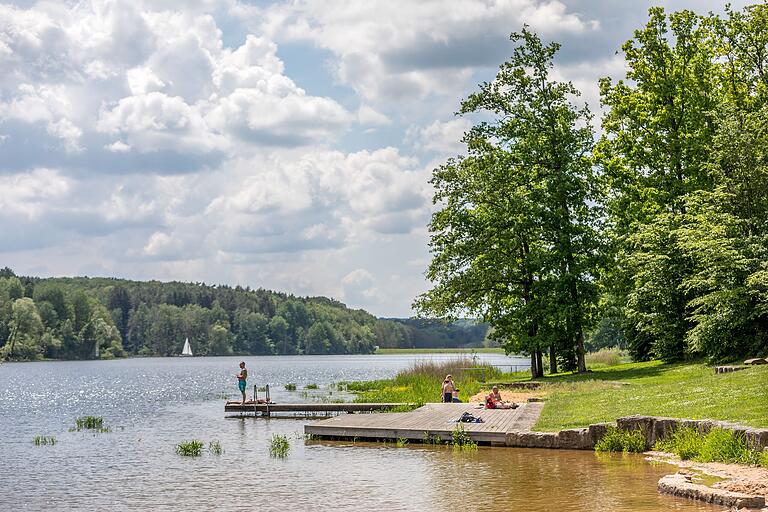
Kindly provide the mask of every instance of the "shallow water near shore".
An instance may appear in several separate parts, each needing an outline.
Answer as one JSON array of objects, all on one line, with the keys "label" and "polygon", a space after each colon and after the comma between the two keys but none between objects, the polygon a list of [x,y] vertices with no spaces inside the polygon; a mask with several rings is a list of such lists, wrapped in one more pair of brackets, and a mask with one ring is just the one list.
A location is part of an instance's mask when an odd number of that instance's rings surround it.
[{"label": "shallow water near shore", "polygon": [[[304,419],[224,418],[223,399],[238,396],[234,377],[240,357],[214,358],[160,358],[83,362],[11,363],[0,365],[0,444],[2,448],[0,510],[285,510],[483,510],[702,511],[723,509],[658,494],[655,486],[660,477],[675,471],[665,464],[650,464],[637,455],[600,455],[590,452],[512,449],[481,447],[475,452],[457,452],[445,446],[410,445],[400,449],[392,444],[304,441]],[[320,384],[316,394],[331,400],[338,395],[328,385],[343,380],[363,380],[390,377],[416,360],[443,360],[455,357],[449,354],[414,355],[263,357],[246,358],[250,375],[249,386],[271,384],[273,400],[281,402],[311,400],[300,392],[309,383]],[[188,439],[219,440],[225,452],[220,456],[205,453],[196,459],[175,455],[174,444]],[[101,415],[113,432],[97,434],[69,431],[78,415]],[[287,435],[292,449],[286,459],[271,459],[268,440],[274,433]],[[495,364],[525,363],[499,354],[478,354],[479,359]],[[56,436],[54,446],[33,446],[35,435]],[[297,383],[297,392],[284,391],[284,383]]]}]

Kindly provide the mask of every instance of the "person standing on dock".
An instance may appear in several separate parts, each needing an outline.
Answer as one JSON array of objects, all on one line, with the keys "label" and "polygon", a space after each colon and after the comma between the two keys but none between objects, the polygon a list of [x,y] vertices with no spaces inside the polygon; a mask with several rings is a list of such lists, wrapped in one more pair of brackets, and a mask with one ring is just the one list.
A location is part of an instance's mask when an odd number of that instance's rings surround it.
[{"label": "person standing on dock", "polygon": [[244,405],[246,401],[246,393],[247,371],[246,366],[244,361],[239,363],[240,371],[236,376],[238,380],[238,386],[240,391],[242,395],[242,404]]},{"label": "person standing on dock", "polygon": [[447,375],[443,383],[442,388],[443,402],[448,403],[453,402],[453,394],[456,389],[452,379],[452,375]]}]

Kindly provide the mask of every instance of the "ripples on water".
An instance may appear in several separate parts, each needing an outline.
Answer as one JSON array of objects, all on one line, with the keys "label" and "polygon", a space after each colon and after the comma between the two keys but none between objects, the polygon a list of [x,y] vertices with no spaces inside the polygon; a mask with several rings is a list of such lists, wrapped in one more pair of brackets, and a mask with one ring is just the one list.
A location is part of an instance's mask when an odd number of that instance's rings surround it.
[{"label": "ripples on water", "polygon": [[[305,419],[224,419],[223,397],[238,397],[235,378],[239,358],[169,358],[87,362],[0,364],[0,510],[365,510],[513,510],[654,510],[717,510],[703,505],[658,495],[654,487],[659,477],[673,469],[647,464],[639,457],[598,457],[589,452],[481,448],[475,453],[455,453],[449,448],[412,445],[406,448],[366,443],[305,442],[301,437]],[[273,399],[281,402],[301,400],[301,392],[286,392],[282,385],[293,381],[300,389],[308,383],[320,383],[322,395],[333,381],[387,378],[416,359],[454,357],[449,355],[393,356],[248,357],[249,385],[271,383]],[[175,443],[192,438],[222,441],[224,455],[186,458],[174,454]],[[68,431],[76,417],[87,414],[102,416],[113,431],[102,435]],[[292,450],[286,459],[269,459],[268,440],[273,433],[289,435]],[[34,435],[54,435],[59,442],[53,446],[32,446]],[[483,354],[483,359],[500,364],[516,363],[501,355]]]}]

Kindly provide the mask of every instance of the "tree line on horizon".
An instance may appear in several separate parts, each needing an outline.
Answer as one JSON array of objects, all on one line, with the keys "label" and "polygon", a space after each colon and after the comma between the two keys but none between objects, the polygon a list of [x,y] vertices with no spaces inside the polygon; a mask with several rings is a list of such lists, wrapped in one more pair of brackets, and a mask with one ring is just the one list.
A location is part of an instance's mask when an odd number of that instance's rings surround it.
[{"label": "tree line on horizon", "polygon": [[467,154],[451,159],[433,171],[434,201],[438,208],[430,223],[432,260],[426,274],[434,286],[413,304],[421,313],[443,317],[476,316],[491,324],[491,336],[512,352],[530,354],[534,377],[543,375],[543,354],[549,355],[550,372],[569,370],[586,371],[584,357],[585,339],[627,347],[635,360],[659,359],[670,361],[703,357],[715,362],[768,353],[768,4],[758,4],[737,11],[727,7],[724,15],[700,14],[687,10],[667,14],[661,7],[650,8],[648,21],[622,47],[627,75],[599,80],[602,121],[600,134],[595,131],[592,112],[578,101],[579,92],[572,83],[553,80],[553,61],[561,45],[545,43],[527,27],[511,36],[516,48],[494,79],[463,100],[458,113],[477,121],[463,137]]},{"label": "tree line on horizon", "polygon": [[348,308],[340,302],[323,297],[301,297],[260,289],[174,282],[136,281],[108,278],[50,278],[20,277],[7,267],[0,270],[0,360],[73,359],[113,358],[133,355],[152,356],[178,356],[187,337],[196,355],[228,355],[359,354],[372,353],[376,346],[392,348],[480,346],[485,337],[487,326],[473,322],[452,324],[433,320],[379,319],[364,310]]}]

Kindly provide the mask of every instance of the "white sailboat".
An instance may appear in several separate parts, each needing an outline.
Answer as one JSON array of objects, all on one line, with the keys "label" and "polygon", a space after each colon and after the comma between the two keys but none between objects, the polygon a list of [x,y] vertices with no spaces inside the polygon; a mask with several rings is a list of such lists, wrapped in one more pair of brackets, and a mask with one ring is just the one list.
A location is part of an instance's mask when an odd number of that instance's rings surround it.
[{"label": "white sailboat", "polygon": [[193,356],[193,355],[190,344],[188,338],[186,338],[185,341],[181,355],[184,356]]}]

